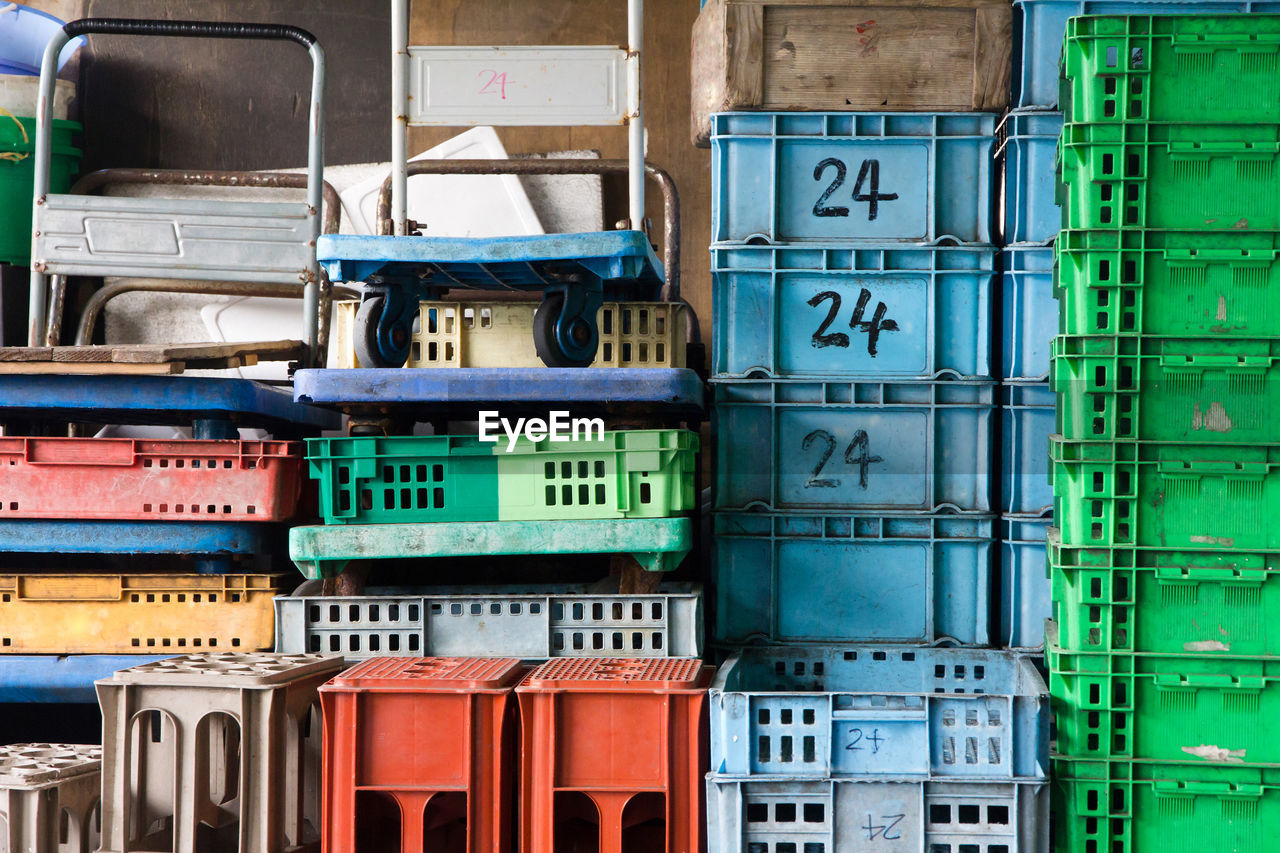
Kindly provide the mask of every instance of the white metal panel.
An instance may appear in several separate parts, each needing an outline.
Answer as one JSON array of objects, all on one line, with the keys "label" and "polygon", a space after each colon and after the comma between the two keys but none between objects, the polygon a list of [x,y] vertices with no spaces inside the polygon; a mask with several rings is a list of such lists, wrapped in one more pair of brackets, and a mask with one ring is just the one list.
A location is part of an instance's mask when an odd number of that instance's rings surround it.
[{"label": "white metal panel", "polygon": [[409,118],[410,125],[464,126],[482,124],[513,126],[623,125],[627,114],[627,52],[610,46],[574,46],[570,47],[410,47]]},{"label": "white metal panel", "polygon": [[83,195],[49,195],[37,209],[33,265],[39,263],[46,274],[89,275],[224,281],[255,281],[302,284],[309,279],[314,256],[312,232],[316,215],[305,203],[278,203],[107,197]]}]

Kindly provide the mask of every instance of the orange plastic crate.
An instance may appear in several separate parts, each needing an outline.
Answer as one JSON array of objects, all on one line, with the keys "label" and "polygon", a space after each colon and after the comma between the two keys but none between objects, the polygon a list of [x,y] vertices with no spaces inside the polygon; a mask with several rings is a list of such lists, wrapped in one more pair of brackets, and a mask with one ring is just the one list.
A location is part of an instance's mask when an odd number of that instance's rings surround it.
[{"label": "orange plastic crate", "polygon": [[290,519],[296,512],[302,480],[303,448],[300,442],[178,439],[76,438],[0,437],[0,518],[179,521],[280,521]]},{"label": "orange plastic crate", "polygon": [[609,853],[637,850],[655,853],[699,853],[704,847],[704,779],[708,763],[707,690],[715,670],[696,659],[559,658],[537,667],[517,688],[522,722],[520,849],[524,853],[570,853],[584,848]]},{"label": "orange plastic crate", "polygon": [[371,658],[340,674],[319,689],[325,728],[322,767],[322,853],[347,853],[354,850],[403,851],[451,850],[472,853],[509,853],[512,849],[517,716],[512,690],[525,668],[514,658]]}]

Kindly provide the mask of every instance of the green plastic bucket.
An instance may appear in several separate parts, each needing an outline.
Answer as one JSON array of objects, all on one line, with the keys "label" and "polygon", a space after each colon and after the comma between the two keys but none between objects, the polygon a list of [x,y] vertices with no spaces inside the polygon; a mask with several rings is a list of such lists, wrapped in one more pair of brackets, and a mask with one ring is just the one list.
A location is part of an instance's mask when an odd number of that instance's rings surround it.
[{"label": "green plastic bucket", "polygon": [[[36,119],[32,117],[16,117],[6,111],[0,111],[0,262],[26,266],[30,261],[32,200],[34,179],[34,144]],[[56,119],[53,124],[53,143],[50,177],[50,193],[68,192],[79,167],[82,152],[71,144],[73,135],[81,130],[80,123]]]}]

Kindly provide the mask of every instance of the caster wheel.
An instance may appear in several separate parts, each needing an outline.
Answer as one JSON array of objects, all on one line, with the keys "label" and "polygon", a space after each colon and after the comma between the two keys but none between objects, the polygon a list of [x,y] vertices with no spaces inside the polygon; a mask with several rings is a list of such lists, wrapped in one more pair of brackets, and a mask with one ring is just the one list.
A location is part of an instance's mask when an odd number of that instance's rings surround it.
[{"label": "caster wheel", "polygon": [[[533,333],[536,351],[543,363],[550,367],[588,367],[594,362],[598,345],[598,333],[594,322],[585,317],[561,318],[565,301],[563,294],[547,294],[535,312]],[[563,334],[557,334],[558,326]]]},{"label": "caster wheel", "polygon": [[360,304],[355,318],[353,340],[356,357],[362,367],[386,368],[403,366],[409,356],[412,333],[411,322],[398,322],[387,314],[387,298],[384,294],[367,298]]}]

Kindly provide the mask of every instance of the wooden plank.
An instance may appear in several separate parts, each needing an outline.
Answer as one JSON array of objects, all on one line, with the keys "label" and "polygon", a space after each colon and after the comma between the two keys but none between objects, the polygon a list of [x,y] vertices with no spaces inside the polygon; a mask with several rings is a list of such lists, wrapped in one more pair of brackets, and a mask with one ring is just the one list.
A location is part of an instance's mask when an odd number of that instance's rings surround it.
[{"label": "wooden plank", "polygon": [[1002,110],[1008,103],[1011,81],[1012,23],[1012,7],[1007,5],[977,9],[975,33],[975,55],[978,59],[974,79],[973,104],[976,110]]},{"label": "wooden plank", "polygon": [[47,362],[52,360],[53,354],[53,348],[49,347],[0,347],[0,362]]},{"label": "wooden plank", "polygon": [[258,342],[195,343],[190,344],[113,346],[113,361],[120,363],[148,363],[183,360],[188,362],[252,358],[267,361],[286,361],[301,358],[304,348],[300,341],[270,341]]},{"label": "wooden plank", "polygon": [[[883,0],[710,0],[695,25],[694,62],[693,136],[695,144],[708,145],[710,113],[746,109],[834,111],[1001,111],[1007,103],[1010,72],[1011,6],[989,0],[911,0],[890,5]],[[723,57],[714,55],[717,48],[726,51]]]},{"label": "wooden plank", "polygon": [[933,110],[968,106],[972,99],[974,20],[973,10],[897,8],[884,6],[856,8],[781,7],[765,10],[764,54],[770,58],[763,103],[768,109],[797,110],[847,109],[853,106],[886,110]]},{"label": "wooden plank", "polygon": [[[728,5],[774,7],[844,7],[848,8],[869,7],[885,7],[885,0],[727,0]],[[891,6],[896,9],[907,8],[966,8],[971,9],[983,7],[997,8],[1011,6],[1004,0],[895,0]]]},{"label": "wooden plank", "polygon": [[159,364],[78,363],[74,362],[28,362],[24,363],[0,362],[0,374],[24,374],[28,375],[61,374],[126,375],[166,375],[182,373],[186,367],[182,362]]}]

